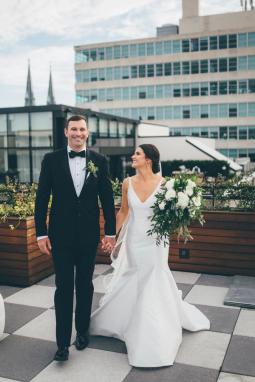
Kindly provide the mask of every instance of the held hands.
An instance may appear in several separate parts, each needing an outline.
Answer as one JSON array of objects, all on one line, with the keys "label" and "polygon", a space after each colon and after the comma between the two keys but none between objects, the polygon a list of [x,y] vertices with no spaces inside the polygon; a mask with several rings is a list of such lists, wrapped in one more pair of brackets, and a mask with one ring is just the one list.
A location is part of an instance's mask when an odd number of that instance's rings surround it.
[{"label": "held hands", "polygon": [[41,252],[45,254],[50,256],[51,255],[51,251],[52,247],[51,248],[51,243],[48,237],[40,239],[39,239],[37,243],[38,243],[39,248]]},{"label": "held hands", "polygon": [[105,236],[102,240],[102,248],[104,251],[105,252],[111,253],[116,243],[116,241],[115,237],[109,237]]}]

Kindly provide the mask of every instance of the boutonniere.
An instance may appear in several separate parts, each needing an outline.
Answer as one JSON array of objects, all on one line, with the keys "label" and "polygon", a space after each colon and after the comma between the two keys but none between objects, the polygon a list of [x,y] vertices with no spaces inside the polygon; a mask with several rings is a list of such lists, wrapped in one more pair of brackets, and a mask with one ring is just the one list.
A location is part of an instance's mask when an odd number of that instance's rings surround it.
[{"label": "boutonniere", "polygon": [[87,164],[86,168],[87,172],[88,172],[95,176],[96,177],[97,177],[98,167],[97,168],[93,161],[90,160]]}]

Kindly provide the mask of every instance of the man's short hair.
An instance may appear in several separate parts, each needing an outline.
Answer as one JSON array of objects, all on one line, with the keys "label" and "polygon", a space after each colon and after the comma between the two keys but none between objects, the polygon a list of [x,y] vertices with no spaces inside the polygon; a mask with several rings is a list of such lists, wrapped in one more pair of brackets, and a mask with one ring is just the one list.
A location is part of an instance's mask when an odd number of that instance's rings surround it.
[{"label": "man's short hair", "polygon": [[65,127],[67,130],[70,121],[78,121],[83,120],[87,123],[85,124],[88,124],[87,117],[83,115],[74,115],[70,117],[66,120]]}]

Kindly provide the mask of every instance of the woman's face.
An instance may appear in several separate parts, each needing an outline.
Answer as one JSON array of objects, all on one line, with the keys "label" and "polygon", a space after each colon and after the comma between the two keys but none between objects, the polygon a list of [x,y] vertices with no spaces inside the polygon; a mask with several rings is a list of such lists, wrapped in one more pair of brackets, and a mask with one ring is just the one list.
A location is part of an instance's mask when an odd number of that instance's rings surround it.
[{"label": "woman's face", "polygon": [[132,167],[136,169],[141,168],[147,166],[151,164],[151,160],[147,158],[146,157],[144,152],[141,147],[137,147],[134,153],[131,158],[132,160]]}]

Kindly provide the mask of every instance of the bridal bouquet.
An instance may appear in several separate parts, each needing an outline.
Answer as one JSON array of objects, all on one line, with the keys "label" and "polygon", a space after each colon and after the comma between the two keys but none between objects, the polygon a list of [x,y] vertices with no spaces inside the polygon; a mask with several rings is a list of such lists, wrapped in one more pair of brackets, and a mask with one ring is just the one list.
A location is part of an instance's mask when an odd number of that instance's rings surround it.
[{"label": "bridal bouquet", "polygon": [[170,178],[166,176],[165,181],[162,185],[160,190],[156,195],[156,203],[152,206],[153,214],[150,218],[151,222],[151,229],[147,232],[149,236],[155,235],[157,244],[158,246],[162,240],[165,246],[169,244],[169,236],[173,234],[177,234],[178,242],[180,238],[184,239],[185,244],[189,240],[193,239],[188,228],[191,222],[197,220],[203,225],[204,221],[202,213],[202,189],[195,184],[196,177],[190,177],[185,174],[179,174],[178,176]]}]

